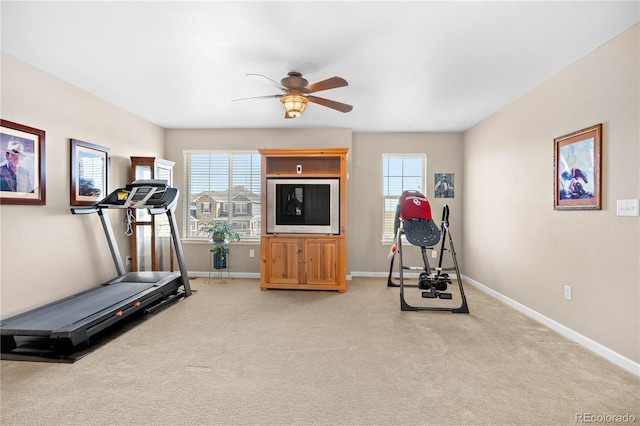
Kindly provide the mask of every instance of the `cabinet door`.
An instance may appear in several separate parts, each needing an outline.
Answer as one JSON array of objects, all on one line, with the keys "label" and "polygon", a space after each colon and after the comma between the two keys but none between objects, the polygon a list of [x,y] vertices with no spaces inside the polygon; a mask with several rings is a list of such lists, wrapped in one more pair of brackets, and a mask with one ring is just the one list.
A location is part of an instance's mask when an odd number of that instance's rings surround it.
[{"label": "cabinet door", "polygon": [[336,239],[305,239],[305,256],[306,284],[337,284],[337,267],[338,247]]},{"label": "cabinet door", "polygon": [[302,257],[299,240],[294,238],[275,238],[270,240],[270,258],[269,277],[271,283],[294,284],[300,283],[300,266]]}]

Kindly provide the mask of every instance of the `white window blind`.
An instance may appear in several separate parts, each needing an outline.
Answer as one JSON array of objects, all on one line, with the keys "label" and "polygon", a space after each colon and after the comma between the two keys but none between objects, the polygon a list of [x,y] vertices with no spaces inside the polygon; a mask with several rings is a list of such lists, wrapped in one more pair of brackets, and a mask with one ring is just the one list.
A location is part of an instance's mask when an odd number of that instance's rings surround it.
[{"label": "white window blind", "polygon": [[186,220],[184,233],[187,238],[207,237],[199,232],[200,225],[209,221],[229,221],[244,240],[260,238],[261,192],[261,156],[256,152],[185,151],[184,155],[186,192],[185,203],[185,216]]},{"label": "white window blind", "polygon": [[400,196],[404,190],[417,190],[426,195],[426,154],[382,154],[383,178],[382,186],[383,198],[383,239],[393,239],[394,224],[397,204]]}]

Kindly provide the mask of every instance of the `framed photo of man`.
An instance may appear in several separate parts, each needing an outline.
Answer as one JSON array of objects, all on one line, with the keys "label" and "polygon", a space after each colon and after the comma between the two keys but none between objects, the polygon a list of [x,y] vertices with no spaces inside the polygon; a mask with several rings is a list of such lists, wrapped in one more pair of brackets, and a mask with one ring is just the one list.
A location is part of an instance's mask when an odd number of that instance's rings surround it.
[{"label": "framed photo of man", "polygon": [[435,198],[454,198],[454,173],[435,173],[434,192]]},{"label": "framed photo of man", "polygon": [[5,120],[0,120],[0,150],[2,157],[0,161],[0,204],[37,205],[46,205],[45,154],[45,131]]}]

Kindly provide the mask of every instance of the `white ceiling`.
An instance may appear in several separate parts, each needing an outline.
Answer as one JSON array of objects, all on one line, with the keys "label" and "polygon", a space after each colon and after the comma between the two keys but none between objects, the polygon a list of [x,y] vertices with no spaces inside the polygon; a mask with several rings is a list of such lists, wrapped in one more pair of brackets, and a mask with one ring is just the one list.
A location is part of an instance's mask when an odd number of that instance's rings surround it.
[{"label": "white ceiling", "polygon": [[[369,1],[299,1],[277,2],[253,1],[139,1],[14,2],[1,1],[1,50],[164,128],[350,128],[357,132],[458,131],[466,130],[640,21],[639,1],[498,2],[428,1],[391,2]],[[233,99],[281,93],[272,86],[245,75],[254,72],[278,81],[292,70],[299,71],[311,83],[338,75],[348,80],[350,86],[317,93],[323,97],[354,105],[353,111],[345,114],[312,103],[300,118],[285,120],[283,107],[277,99],[231,103]]]}]

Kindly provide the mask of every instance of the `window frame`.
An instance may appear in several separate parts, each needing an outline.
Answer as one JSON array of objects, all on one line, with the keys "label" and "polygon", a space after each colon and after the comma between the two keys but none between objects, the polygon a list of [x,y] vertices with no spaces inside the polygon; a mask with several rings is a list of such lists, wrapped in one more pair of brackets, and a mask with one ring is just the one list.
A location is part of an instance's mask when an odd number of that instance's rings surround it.
[{"label": "window frame", "polygon": [[[252,188],[247,188],[251,193],[260,197],[260,203],[262,198],[261,194],[262,190],[262,167],[260,155],[257,149],[251,150],[183,150],[183,182],[185,195],[183,199],[183,235],[185,240],[200,241],[207,241],[206,237],[198,235],[197,228],[193,229],[191,222],[192,214],[192,195],[191,182],[192,154],[217,155],[228,155],[229,166],[229,174],[227,180],[227,189],[229,192],[229,199],[220,204],[220,212],[230,215],[233,219],[235,212],[229,210],[229,205],[234,205],[231,189],[234,187],[233,176],[233,155],[245,155],[249,154],[257,157],[257,173],[253,171],[247,175],[253,183],[255,179],[259,184],[259,192],[255,192]],[[243,235],[241,241],[248,242],[259,242],[261,237],[259,230],[255,235]],[[253,222],[250,217],[246,230],[252,230],[251,223]],[[212,205],[210,206],[211,214],[219,208]],[[209,176],[211,180],[211,170],[209,170]],[[215,192],[210,189],[209,192]],[[199,210],[195,207],[196,212]]]},{"label": "window frame", "polygon": [[[387,227],[387,201],[393,199],[397,201],[404,190],[415,189],[414,187],[410,188],[402,186],[399,194],[389,195],[385,194],[385,182],[392,176],[400,177],[403,181],[405,177],[404,171],[401,175],[385,175],[385,160],[389,158],[421,159],[422,174],[421,172],[420,182],[422,187],[417,189],[426,196],[427,194],[427,160],[428,158],[426,153],[382,153],[381,158],[381,171],[382,179],[381,186],[382,210],[381,233],[381,242],[387,244],[393,243],[396,236],[391,233],[386,233],[385,231]],[[392,213],[393,217],[392,221],[395,221],[395,209]],[[391,225],[393,228],[393,223]]]}]

